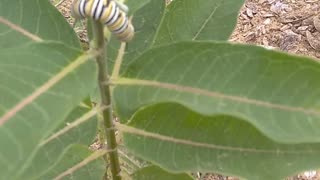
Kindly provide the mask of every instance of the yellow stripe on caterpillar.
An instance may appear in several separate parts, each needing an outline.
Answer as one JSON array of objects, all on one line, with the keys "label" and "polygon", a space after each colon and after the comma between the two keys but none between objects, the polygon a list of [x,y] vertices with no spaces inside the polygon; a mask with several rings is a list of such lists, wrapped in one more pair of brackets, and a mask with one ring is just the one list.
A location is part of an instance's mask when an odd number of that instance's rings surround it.
[{"label": "yellow stripe on caterpillar", "polygon": [[78,19],[82,19],[87,17],[97,20],[106,25],[111,32],[121,41],[129,42],[133,38],[134,34],[134,28],[131,22],[127,16],[126,11],[123,7],[128,7],[124,5],[121,8],[119,4],[116,0],[74,0],[71,8],[72,16]]},{"label": "yellow stripe on caterpillar", "polygon": [[126,18],[124,13],[122,11],[119,15],[119,16],[115,23],[112,24],[108,26],[111,31],[113,31],[117,29],[121,28],[121,24],[122,26],[125,21],[125,17]]}]

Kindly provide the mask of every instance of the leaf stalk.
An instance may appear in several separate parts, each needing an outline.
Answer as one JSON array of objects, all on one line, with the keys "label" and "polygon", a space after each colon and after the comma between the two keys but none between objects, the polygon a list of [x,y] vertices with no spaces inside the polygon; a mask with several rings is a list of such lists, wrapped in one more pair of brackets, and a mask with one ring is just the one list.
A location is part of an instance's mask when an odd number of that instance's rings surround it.
[{"label": "leaf stalk", "polygon": [[[103,24],[97,21],[92,21],[93,37],[93,48],[100,52],[96,59],[98,68],[98,82],[100,94],[101,102],[101,106],[110,106],[109,108],[102,111],[102,115],[104,128],[105,137],[107,141],[107,145],[105,147],[108,152],[109,162],[106,166],[106,173],[110,165],[110,169],[112,176],[113,180],[121,180],[120,171],[121,171],[120,167],[119,158],[117,150],[117,145],[114,125],[113,121],[111,101],[110,89],[109,85],[104,83],[109,81],[109,77],[107,64],[106,57],[105,44],[104,37]],[[107,179],[107,173],[105,175],[104,179]],[[103,141],[103,145],[105,144]]]}]

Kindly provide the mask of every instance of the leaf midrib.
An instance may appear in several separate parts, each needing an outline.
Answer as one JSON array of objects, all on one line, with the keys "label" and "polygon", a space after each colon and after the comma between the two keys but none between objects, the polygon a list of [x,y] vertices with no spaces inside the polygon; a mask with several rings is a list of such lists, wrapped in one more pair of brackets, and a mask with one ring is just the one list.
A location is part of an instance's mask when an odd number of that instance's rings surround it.
[{"label": "leaf midrib", "polygon": [[286,106],[288,105],[277,104],[273,103],[245,97],[224,94],[220,92],[212,91],[207,90],[194,87],[179,85],[170,83],[160,82],[152,80],[146,80],[130,78],[118,78],[120,79],[112,80],[111,84],[117,85],[140,86],[144,86],[155,87],[165,89],[173,90],[181,92],[187,92],[189,93],[202,95],[210,97],[214,97],[216,98],[229,100],[234,102],[258,106],[267,108],[280,110],[288,112],[299,112],[303,113],[307,115],[320,115],[320,112],[314,109],[307,109],[302,107]]},{"label": "leaf midrib", "polygon": [[280,150],[277,146],[276,150],[265,149],[245,148],[241,147],[220,145],[214,144],[210,144],[201,142],[197,142],[190,140],[182,139],[169,136],[155,133],[147,131],[126,125],[120,124],[121,123],[116,123],[116,127],[121,131],[130,134],[135,135],[142,136],[155,139],[162,141],[165,141],[177,144],[193,146],[194,147],[209,148],[207,149],[220,150],[238,152],[256,153],[267,154],[274,154],[278,155],[283,154],[307,154],[319,153],[320,151],[309,151],[311,150],[298,151]]}]

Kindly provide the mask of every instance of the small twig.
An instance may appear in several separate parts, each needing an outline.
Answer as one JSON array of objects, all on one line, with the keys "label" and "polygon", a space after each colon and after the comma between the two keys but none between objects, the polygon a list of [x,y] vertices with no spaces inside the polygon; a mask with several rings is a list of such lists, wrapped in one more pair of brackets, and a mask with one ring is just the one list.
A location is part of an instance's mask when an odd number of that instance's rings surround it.
[{"label": "small twig", "polygon": [[315,15],[314,13],[309,15],[308,15],[304,17],[294,20],[281,21],[281,23],[285,24],[292,23],[296,23],[302,21],[311,17]]}]

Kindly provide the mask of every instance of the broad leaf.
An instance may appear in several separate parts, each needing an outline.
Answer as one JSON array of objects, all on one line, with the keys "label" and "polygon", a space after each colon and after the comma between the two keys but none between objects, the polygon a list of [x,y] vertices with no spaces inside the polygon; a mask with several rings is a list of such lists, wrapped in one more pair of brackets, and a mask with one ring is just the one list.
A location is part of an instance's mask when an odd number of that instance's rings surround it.
[{"label": "broad leaf", "polygon": [[126,2],[125,0],[126,4],[129,8],[129,15],[132,15],[133,14],[140,9],[150,2],[150,0],[126,0]]},{"label": "broad leaf", "polygon": [[124,134],[124,143],[132,152],[141,157],[171,171],[178,172],[197,172],[195,171],[222,173],[228,175],[237,176],[252,180],[256,179],[265,180],[277,180],[304,170],[309,169],[319,168],[320,144],[303,144],[289,145],[276,143],[267,138],[258,131],[252,125],[241,119],[226,115],[204,116],[194,112],[178,104],[166,103],[147,107],[137,112],[131,120],[128,127],[121,125],[120,129],[125,132],[130,132]]},{"label": "broad leaf", "polygon": [[88,94],[93,89],[94,85],[96,72],[94,62],[87,60],[92,56],[67,47],[59,43],[28,43],[30,44],[16,48],[0,49],[0,80],[1,84],[0,89],[0,140],[1,144],[0,155],[0,170],[1,178],[6,179],[21,179],[20,175],[27,169],[36,153],[40,149],[39,144],[55,130],[64,120],[68,115]]},{"label": "broad leaf", "polygon": [[[128,150],[125,146],[121,145],[119,145],[118,148],[119,157],[121,165],[121,169],[128,175],[130,175],[142,168],[149,166],[153,165],[152,164],[136,156],[130,152]],[[123,134],[119,134],[119,136],[120,136]],[[122,137],[119,137],[120,138],[122,139]]]},{"label": "broad leaf", "polygon": [[[130,62],[145,51],[149,49],[152,43],[158,27],[160,23],[165,7],[165,2],[162,0],[151,0],[149,3],[139,10],[134,14],[132,22],[135,28],[135,36],[133,40],[127,44],[127,45],[121,68],[125,68]],[[118,50],[120,46],[120,43],[114,36],[109,43],[107,52],[108,56],[108,60],[113,64],[115,60],[118,53]],[[114,66],[110,65],[111,68]],[[112,68],[110,71],[111,72]]]},{"label": "broad leaf", "polygon": [[150,166],[139,170],[132,175],[133,180],[172,180],[192,180],[192,179],[189,175],[185,174],[175,174],[167,172],[160,168],[156,166]]},{"label": "broad leaf", "polygon": [[13,47],[27,43],[32,40],[17,30],[20,28],[26,33],[30,33],[35,36],[41,39],[46,40],[52,40],[62,42],[70,46],[79,48],[80,46],[78,38],[73,30],[64,18],[51,3],[47,0],[0,0],[0,18],[3,18],[16,27],[12,28],[0,21],[0,48],[8,48]]},{"label": "broad leaf", "polygon": [[[60,159],[68,150],[72,144],[81,144],[88,146],[92,143],[94,138],[96,135],[97,125],[97,121],[95,117],[88,119],[85,123],[80,124],[55,138],[49,141],[47,139],[50,137],[46,137],[32,161],[27,169],[22,176],[26,179],[38,179],[45,174],[49,173],[53,175],[50,176],[56,176],[60,173],[54,170],[53,169],[60,160],[59,166],[64,167],[65,170],[75,165],[71,163]],[[67,127],[76,120],[78,120],[82,115],[87,113],[88,109],[81,107],[76,107],[61,125],[51,134],[55,134]],[[75,156],[82,156],[77,152],[73,152]],[[92,175],[99,172],[91,172]]]},{"label": "broad leaf", "polygon": [[[56,164],[44,174],[40,177],[38,178],[45,180],[52,179],[59,176],[63,173],[70,169],[73,166],[80,163],[87,158],[88,158],[93,154],[86,146],[74,145],[66,149],[66,151]],[[96,159],[96,160],[89,162],[82,167],[81,167],[74,172],[64,177],[63,179],[78,180],[101,180],[105,172],[105,164],[103,159],[101,158]]]},{"label": "broad leaf", "polygon": [[155,45],[170,43],[178,41],[189,40],[227,40],[233,31],[235,27],[239,11],[245,0],[173,0],[168,7],[165,14],[155,41]]},{"label": "broad leaf", "polygon": [[215,116],[219,114],[231,115],[242,119],[252,124],[269,137],[276,141],[297,143],[302,142],[320,142],[320,123],[319,100],[320,94],[319,90],[320,64],[314,60],[302,57],[298,57],[263,49],[264,48],[245,45],[235,45],[226,43],[204,42],[184,42],[150,50],[134,61],[120,79],[114,80],[113,84],[117,85],[114,90],[113,97],[117,112],[123,122],[127,121],[137,109],[143,106],[164,102],[177,102],[203,115]]}]

